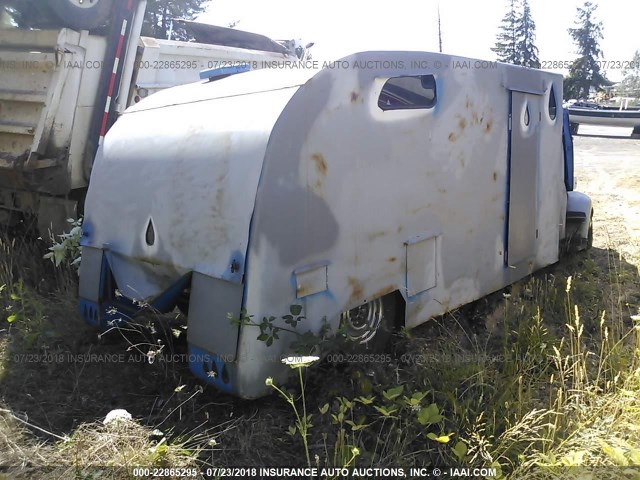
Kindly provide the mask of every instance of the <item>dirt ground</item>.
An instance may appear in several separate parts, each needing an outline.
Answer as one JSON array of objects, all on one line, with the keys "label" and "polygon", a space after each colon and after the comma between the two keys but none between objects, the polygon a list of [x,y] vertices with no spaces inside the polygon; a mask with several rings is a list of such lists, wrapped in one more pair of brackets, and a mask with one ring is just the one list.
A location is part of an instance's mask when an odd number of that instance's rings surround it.
[{"label": "dirt ground", "polygon": [[630,139],[631,128],[603,127],[580,125],[579,134],[574,137],[575,163],[575,173],[577,180],[577,190],[586,193],[592,198],[594,207],[594,246],[603,249],[614,249],[621,253],[627,262],[640,266],[640,139]]}]

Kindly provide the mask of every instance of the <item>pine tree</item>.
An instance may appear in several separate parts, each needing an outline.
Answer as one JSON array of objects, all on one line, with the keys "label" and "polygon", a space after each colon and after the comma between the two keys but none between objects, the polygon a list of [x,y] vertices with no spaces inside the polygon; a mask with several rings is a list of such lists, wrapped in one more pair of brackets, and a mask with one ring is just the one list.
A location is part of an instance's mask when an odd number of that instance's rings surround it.
[{"label": "pine tree", "polygon": [[574,61],[570,68],[569,79],[572,86],[571,91],[566,89],[565,98],[577,97],[582,98],[588,98],[591,85],[596,87],[610,83],[600,72],[600,68],[597,59],[603,55],[598,43],[603,38],[602,31],[602,22],[596,21],[595,16],[596,5],[587,0],[583,6],[577,8],[576,27],[568,30],[577,47],[578,58]]},{"label": "pine tree", "polygon": [[498,61],[514,64],[520,64],[520,57],[517,46],[518,41],[517,36],[518,14],[517,10],[519,6],[516,0],[510,0],[509,8],[502,20],[497,37],[495,47],[490,49],[497,54]]},{"label": "pine tree", "polygon": [[538,49],[535,45],[535,23],[532,17],[528,0],[523,0],[522,7],[522,15],[517,19],[516,26],[516,34],[518,38],[516,49],[520,58],[519,65],[531,68],[540,68],[540,62],[538,56]]}]

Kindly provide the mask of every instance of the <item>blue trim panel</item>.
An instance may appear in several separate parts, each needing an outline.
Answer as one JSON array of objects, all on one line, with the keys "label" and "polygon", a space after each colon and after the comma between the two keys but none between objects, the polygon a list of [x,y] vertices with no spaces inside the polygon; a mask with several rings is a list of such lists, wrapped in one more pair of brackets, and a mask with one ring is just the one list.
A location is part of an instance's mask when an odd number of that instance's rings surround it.
[{"label": "blue trim panel", "polygon": [[231,370],[221,358],[216,355],[189,344],[188,349],[188,357],[190,369],[194,375],[215,387],[217,389],[229,393],[234,392],[234,381]]},{"label": "blue trim panel", "polygon": [[250,70],[250,64],[242,64],[242,65],[223,67],[204,70],[199,72],[199,78],[203,80],[206,79],[213,80],[220,77],[246,72]]},{"label": "blue trim panel", "polygon": [[511,137],[513,125],[512,110],[512,91],[509,89],[508,112],[507,137],[507,154],[506,177],[505,215],[504,233],[503,240],[503,251],[504,265],[508,266],[509,215],[510,211],[510,189],[511,157],[512,150]]},{"label": "blue trim panel", "polygon": [[[79,298],[80,313],[85,322],[102,330],[106,330],[114,326],[123,325],[146,306],[125,297],[115,295],[117,286],[105,254],[103,253],[101,265],[98,303],[84,298]],[[163,313],[170,312],[175,306],[183,290],[189,286],[191,281],[191,272],[182,277],[170,287],[149,303],[149,307]]]},{"label": "blue trim panel", "polygon": [[563,125],[562,136],[564,159],[564,182],[567,191],[573,191],[574,187],[574,163],[573,142],[571,132],[569,114],[569,110],[565,109],[563,111]]}]

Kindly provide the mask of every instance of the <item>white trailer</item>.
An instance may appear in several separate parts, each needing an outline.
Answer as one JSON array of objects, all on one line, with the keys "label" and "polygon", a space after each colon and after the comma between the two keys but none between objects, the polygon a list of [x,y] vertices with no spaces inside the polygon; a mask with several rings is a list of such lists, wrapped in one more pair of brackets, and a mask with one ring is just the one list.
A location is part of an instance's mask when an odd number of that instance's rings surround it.
[{"label": "white trailer", "polygon": [[285,332],[270,346],[258,339],[257,327],[230,323],[228,314],[238,317],[243,308],[257,320],[274,316],[276,325],[284,327],[291,305],[299,305],[305,318],[296,328],[301,332],[320,332],[325,317],[334,332],[343,321],[354,342],[371,346],[388,327],[413,326],[500,289],[558,260],[562,241],[575,235],[581,248],[587,245],[592,212],[590,198],[573,191],[571,136],[563,129],[562,76],[547,72],[432,53],[410,52],[367,52],[353,55],[318,70],[268,69],[167,89],[131,107],[111,129],[98,153],[87,198],[80,283],[81,311],[87,322],[103,328],[146,305],[167,312],[186,297],[188,304],[188,339],[192,372],[224,391],[250,399],[265,394],[265,377],[283,378],[287,373],[279,358],[290,354],[296,335]]},{"label": "white trailer", "polygon": [[[201,71],[245,63],[260,66],[262,61],[279,61],[297,59],[287,48],[265,37],[247,32],[206,25],[189,24],[218,44],[171,41],[140,36],[147,0],[98,0],[87,2],[77,0],[15,1],[14,9],[32,7],[38,12],[35,26],[49,27],[41,29],[18,28],[10,22],[0,28],[0,225],[13,225],[26,216],[36,216],[40,233],[47,240],[50,230],[58,234],[68,229],[67,219],[81,210],[98,143],[118,117],[128,106],[163,88],[197,81]],[[57,27],[62,23],[92,30],[75,30]],[[235,47],[223,44],[230,37]],[[56,12],[65,20],[57,20]]]}]

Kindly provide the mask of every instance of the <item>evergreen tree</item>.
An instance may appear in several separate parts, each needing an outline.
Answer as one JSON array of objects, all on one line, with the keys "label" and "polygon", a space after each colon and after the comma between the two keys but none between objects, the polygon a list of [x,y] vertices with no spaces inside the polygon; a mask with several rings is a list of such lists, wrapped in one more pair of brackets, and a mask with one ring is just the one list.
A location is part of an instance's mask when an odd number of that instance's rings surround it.
[{"label": "evergreen tree", "polygon": [[502,21],[495,45],[492,49],[497,55],[499,61],[532,68],[540,68],[540,63],[538,57],[538,49],[535,45],[535,23],[532,18],[531,11],[528,0],[510,0],[509,7]]},{"label": "evergreen tree", "polygon": [[532,17],[528,0],[523,0],[522,7],[522,15],[517,19],[516,26],[516,34],[518,38],[516,49],[520,58],[519,65],[531,68],[540,68],[540,62],[538,56],[538,49],[535,45],[535,23]]},{"label": "evergreen tree", "polygon": [[640,50],[636,50],[636,51],[629,67],[623,71],[623,79],[618,89],[621,94],[628,97],[633,97],[640,98]]},{"label": "evergreen tree", "polygon": [[[565,91],[565,98],[588,98],[591,85],[597,87],[609,83],[600,72],[600,68],[597,59],[603,55],[598,43],[603,38],[602,31],[602,22],[595,20],[595,11],[598,6],[587,0],[582,7],[578,7],[575,28],[567,29],[577,47],[578,58],[571,64],[569,76],[572,91]],[[570,92],[574,95],[569,96]]]},{"label": "evergreen tree", "polygon": [[510,0],[509,8],[502,20],[497,37],[495,47],[490,49],[497,54],[498,61],[514,64],[519,64],[520,60],[520,56],[518,52],[518,47],[517,28],[519,15],[517,10],[519,6],[516,0]]}]

